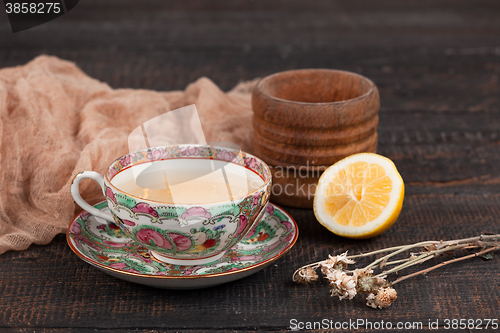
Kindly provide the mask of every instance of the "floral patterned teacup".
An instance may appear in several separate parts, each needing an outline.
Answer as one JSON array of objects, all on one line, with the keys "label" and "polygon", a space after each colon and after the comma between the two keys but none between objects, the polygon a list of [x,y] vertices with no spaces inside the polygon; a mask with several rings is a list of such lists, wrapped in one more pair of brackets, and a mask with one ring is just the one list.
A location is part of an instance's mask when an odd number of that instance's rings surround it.
[{"label": "floral patterned teacup", "polygon": [[[199,145],[177,145],[171,146],[157,147],[131,153],[116,160],[110,165],[104,177],[97,172],[89,171],[82,172],[74,178],[71,189],[74,199],[83,209],[100,218],[116,223],[124,233],[146,249],[157,259],[171,264],[194,265],[204,264],[221,258],[225,252],[235,245],[257,224],[269,201],[271,186],[271,174],[268,166],[255,156],[231,149]],[[255,190],[243,196],[224,201],[194,204],[177,204],[144,199],[125,192],[114,185],[113,179],[133,166],[173,159],[193,159],[191,164],[200,159],[226,162],[251,171],[256,174],[263,180],[263,184]],[[86,178],[92,179],[100,184],[112,214],[106,213],[93,207],[83,200],[79,192],[79,182]]]}]

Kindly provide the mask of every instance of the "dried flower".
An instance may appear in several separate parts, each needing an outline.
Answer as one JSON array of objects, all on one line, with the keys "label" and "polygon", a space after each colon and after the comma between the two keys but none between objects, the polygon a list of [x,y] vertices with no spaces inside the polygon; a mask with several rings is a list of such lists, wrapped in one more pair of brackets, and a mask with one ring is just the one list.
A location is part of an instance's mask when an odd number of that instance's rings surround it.
[{"label": "dried flower", "polygon": [[388,307],[397,299],[397,294],[396,290],[391,287],[387,287],[385,288],[380,288],[376,295],[370,293],[366,299],[367,301],[367,305],[375,309],[380,308],[380,309]]},{"label": "dried flower", "polygon": [[388,287],[390,286],[389,282],[384,278],[387,276],[384,276],[380,277],[376,277],[376,282],[379,288],[383,288]]},{"label": "dried flower", "polygon": [[330,286],[332,287],[331,292],[331,296],[338,296],[340,300],[345,299],[345,298],[350,299],[354,298],[357,293],[356,288],[356,281],[355,277],[349,275],[339,270],[332,270],[326,277],[330,282]]},{"label": "dried flower", "polygon": [[[340,300],[345,299],[352,299],[358,294],[369,294],[366,298],[367,305],[376,309],[381,309],[390,306],[397,298],[397,293],[392,286],[414,276],[425,274],[437,268],[459,261],[484,256],[491,256],[491,252],[500,250],[500,234],[483,234],[479,236],[448,241],[426,241],[383,249],[347,257],[347,252],[336,256],[329,255],[328,259],[304,266],[296,270],[293,275],[293,282],[304,284],[318,281],[317,268],[321,266],[321,272],[329,281],[331,296],[338,296]],[[444,254],[473,249],[478,249],[477,252],[445,261],[431,267],[403,276],[399,276],[396,280],[389,282],[385,279],[388,275],[396,273],[404,269]],[[347,270],[348,265],[355,263],[352,259],[376,254],[389,252],[361,269]],[[423,248],[422,252],[410,253],[409,257],[402,259],[392,257],[416,248]],[[372,270],[380,270],[381,272],[375,275]],[[391,265],[396,265],[392,268],[384,268]]]},{"label": "dried flower", "polygon": [[356,269],[352,272],[353,274],[353,276],[357,279],[361,276],[365,275],[370,274],[374,271],[370,269],[369,270],[357,269]]},{"label": "dried flower", "polygon": [[397,298],[397,294],[396,290],[391,287],[387,287],[385,288],[381,288],[378,293],[375,300],[378,304],[379,307],[384,308],[390,306]]},{"label": "dried flower", "polygon": [[293,277],[293,281],[299,284],[305,284],[312,283],[318,280],[318,276],[314,268],[310,267],[304,267],[296,271]]},{"label": "dried flower", "polygon": [[322,273],[326,275],[329,271],[333,269],[336,270],[342,270],[346,268],[348,264],[352,264],[356,263],[352,260],[347,258],[347,252],[344,253],[340,255],[334,256],[329,255],[329,258],[321,263],[322,271]]},{"label": "dried flower", "polygon": [[371,273],[373,272],[371,269],[367,271],[361,270],[362,269],[357,269],[353,272],[353,276],[356,278],[357,282],[357,291],[364,294],[368,293],[372,293],[376,291],[379,287],[377,284],[377,278],[374,278]]},{"label": "dried flower", "polygon": [[326,276],[335,269],[329,267],[326,265],[321,264],[320,267],[321,265],[321,273],[325,276]]},{"label": "dried flower", "polygon": [[377,306],[375,302],[375,295],[372,293],[371,293],[367,296],[366,301],[367,301],[366,305],[375,309],[377,309]]}]

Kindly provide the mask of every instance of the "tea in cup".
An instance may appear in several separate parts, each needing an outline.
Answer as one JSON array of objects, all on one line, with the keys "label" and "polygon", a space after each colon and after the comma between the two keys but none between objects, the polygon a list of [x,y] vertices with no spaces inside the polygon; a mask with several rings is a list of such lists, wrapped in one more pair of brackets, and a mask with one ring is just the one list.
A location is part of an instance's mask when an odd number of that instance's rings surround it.
[{"label": "tea in cup", "polygon": [[[179,265],[194,265],[203,264],[217,260],[223,256],[225,252],[235,245],[258,223],[269,201],[271,186],[271,174],[268,166],[255,156],[229,148],[200,145],[176,145],[151,148],[131,153],[116,160],[110,165],[104,176],[92,171],[86,171],[79,174],[74,178],[71,189],[74,199],[83,209],[96,216],[117,224],[124,233],[136,242],[149,250],[152,256],[161,261]],[[96,209],[83,200],[79,192],[79,182],[87,177],[100,183],[111,214]]]}]

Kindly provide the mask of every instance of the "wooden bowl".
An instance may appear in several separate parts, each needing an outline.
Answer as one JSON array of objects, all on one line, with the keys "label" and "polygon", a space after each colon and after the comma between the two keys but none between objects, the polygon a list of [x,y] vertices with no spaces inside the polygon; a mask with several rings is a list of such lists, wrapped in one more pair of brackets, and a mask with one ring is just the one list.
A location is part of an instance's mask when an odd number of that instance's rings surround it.
[{"label": "wooden bowl", "polygon": [[[305,69],[288,71],[274,74],[262,79],[253,90],[252,99],[255,153],[270,165],[290,168],[304,166],[311,172],[315,169],[322,169],[349,155],[361,152],[376,152],[379,103],[378,89],[372,81],[360,75],[344,71],[323,69]],[[289,195],[285,194],[273,195],[272,200],[280,204],[304,208],[312,208],[313,196],[307,193],[307,200],[300,194]],[[314,178],[298,180],[294,177],[274,178],[273,182],[280,185],[293,184],[300,187],[300,183],[309,185],[316,182],[319,176],[315,173]]]}]

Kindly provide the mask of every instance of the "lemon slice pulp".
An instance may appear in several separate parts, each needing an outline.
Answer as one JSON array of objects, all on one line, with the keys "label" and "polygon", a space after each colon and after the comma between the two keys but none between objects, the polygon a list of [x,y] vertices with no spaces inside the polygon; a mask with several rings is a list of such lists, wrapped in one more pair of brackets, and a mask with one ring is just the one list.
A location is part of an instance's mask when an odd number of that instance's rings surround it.
[{"label": "lemon slice pulp", "polygon": [[319,180],[314,200],[314,213],[319,222],[332,232],[338,235],[351,238],[368,238],[376,236],[388,229],[397,219],[402,207],[404,196],[404,183],[393,162],[389,159],[380,155],[371,153],[360,153],[348,157],[334,164],[323,173]]}]

